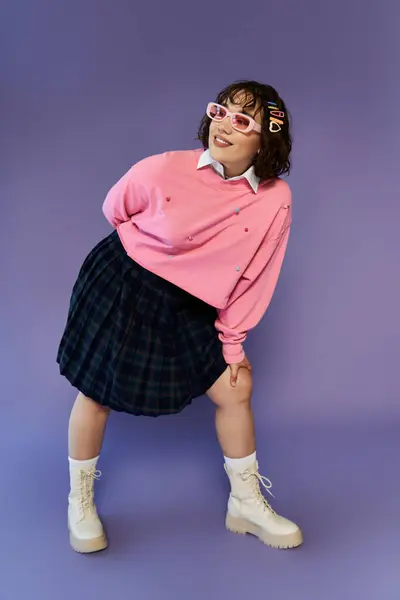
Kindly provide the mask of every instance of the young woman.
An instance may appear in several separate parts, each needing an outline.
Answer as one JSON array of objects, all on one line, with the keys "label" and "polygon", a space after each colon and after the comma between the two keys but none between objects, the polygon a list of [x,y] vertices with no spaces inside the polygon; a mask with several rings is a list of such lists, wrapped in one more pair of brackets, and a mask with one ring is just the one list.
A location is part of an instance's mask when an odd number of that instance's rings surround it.
[{"label": "young woman", "polygon": [[79,392],[72,410],[69,425],[70,487],[68,517],[71,546],[78,552],[88,553],[104,549],[108,543],[94,503],[94,482],[100,475],[97,466],[107,419],[111,410],[154,417],[180,412],[195,398],[206,393],[216,406],[216,429],[231,487],[225,525],[232,532],[253,534],[272,547],[289,548],[302,544],[302,533],[298,526],[275,512],[262,493],[262,487],[271,494],[269,480],[259,474],[251,404],[252,372],[242,346],[248,330],[256,326],[270,303],[283,262],[291,224],[291,193],[288,184],[279,177],[289,172],[291,145],[288,112],[282,99],[272,87],[252,81],[239,81],[227,87],[209,104],[198,133],[203,149],[169,152],[139,161],[114,186],[104,200],[103,212],[115,230],[89,253],[74,285],[67,322],[57,355],[60,371]]}]

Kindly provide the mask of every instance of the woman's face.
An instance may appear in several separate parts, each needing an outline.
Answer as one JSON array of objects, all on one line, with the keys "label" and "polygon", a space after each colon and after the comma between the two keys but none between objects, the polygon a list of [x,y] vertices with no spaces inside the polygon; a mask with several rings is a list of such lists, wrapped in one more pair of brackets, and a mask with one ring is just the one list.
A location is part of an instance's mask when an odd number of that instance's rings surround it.
[{"label": "woman's face", "polygon": [[[239,176],[248,169],[261,146],[261,135],[253,130],[248,133],[242,133],[232,128],[231,120],[228,116],[225,120],[218,122],[212,120],[210,124],[209,139],[209,148],[212,158],[224,166],[225,176],[230,177]],[[244,92],[238,94],[234,99],[234,103],[230,102],[224,104],[230,112],[235,112],[244,113],[254,118],[257,123],[261,125],[262,121],[262,111],[257,111],[257,105],[253,108],[244,108],[248,102],[248,97]]]}]

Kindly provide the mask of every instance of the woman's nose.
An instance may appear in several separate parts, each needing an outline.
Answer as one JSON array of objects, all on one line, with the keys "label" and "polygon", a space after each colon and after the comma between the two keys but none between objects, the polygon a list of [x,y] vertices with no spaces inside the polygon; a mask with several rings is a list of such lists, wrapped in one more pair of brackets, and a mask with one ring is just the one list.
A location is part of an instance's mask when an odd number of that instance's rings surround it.
[{"label": "woman's nose", "polygon": [[224,133],[228,135],[228,134],[232,133],[232,126],[231,119],[228,115],[222,122],[218,124],[218,130],[221,134]]}]

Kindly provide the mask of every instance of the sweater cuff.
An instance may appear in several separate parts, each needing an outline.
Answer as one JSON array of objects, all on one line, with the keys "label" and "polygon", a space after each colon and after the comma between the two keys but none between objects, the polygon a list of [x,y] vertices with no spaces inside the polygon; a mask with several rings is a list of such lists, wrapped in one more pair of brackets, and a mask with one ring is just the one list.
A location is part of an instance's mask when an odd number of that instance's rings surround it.
[{"label": "sweater cuff", "polygon": [[236,364],[241,362],[245,359],[245,354],[243,348],[241,344],[223,344],[223,354],[226,364],[230,365],[231,364]]}]

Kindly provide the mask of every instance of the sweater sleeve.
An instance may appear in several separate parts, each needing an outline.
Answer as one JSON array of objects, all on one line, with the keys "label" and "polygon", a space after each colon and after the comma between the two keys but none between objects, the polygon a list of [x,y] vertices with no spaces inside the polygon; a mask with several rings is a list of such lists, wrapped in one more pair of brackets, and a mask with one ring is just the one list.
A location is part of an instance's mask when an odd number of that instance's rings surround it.
[{"label": "sweater sleeve", "polygon": [[144,210],[148,203],[148,194],[145,187],[141,181],[141,173],[143,169],[144,160],[132,166],[109,191],[104,201],[102,209],[106,218],[114,228],[123,223],[129,221],[132,216]]},{"label": "sweater sleeve", "polygon": [[287,206],[288,214],[278,235],[267,236],[266,238],[235,288],[225,308],[218,311],[218,317],[215,324],[216,328],[219,333],[219,338],[223,344],[223,354],[227,364],[239,363],[244,359],[245,355],[242,345],[247,336],[247,332],[259,323],[271,302],[279,277],[287,247],[291,225],[290,212],[290,206]]}]

